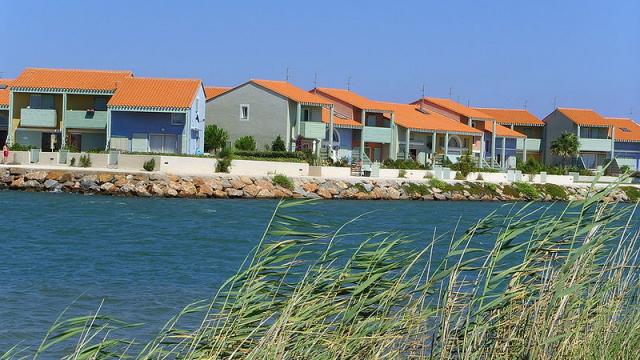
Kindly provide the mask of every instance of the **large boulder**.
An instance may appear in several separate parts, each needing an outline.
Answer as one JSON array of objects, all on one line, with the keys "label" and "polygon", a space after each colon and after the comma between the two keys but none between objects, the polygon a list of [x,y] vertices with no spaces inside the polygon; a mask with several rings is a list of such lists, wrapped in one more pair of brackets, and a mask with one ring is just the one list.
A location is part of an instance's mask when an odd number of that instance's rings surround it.
[{"label": "large boulder", "polygon": [[28,172],[28,173],[24,175],[25,179],[29,180],[44,181],[47,177],[47,172],[45,171],[37,171],[33,172]]}]

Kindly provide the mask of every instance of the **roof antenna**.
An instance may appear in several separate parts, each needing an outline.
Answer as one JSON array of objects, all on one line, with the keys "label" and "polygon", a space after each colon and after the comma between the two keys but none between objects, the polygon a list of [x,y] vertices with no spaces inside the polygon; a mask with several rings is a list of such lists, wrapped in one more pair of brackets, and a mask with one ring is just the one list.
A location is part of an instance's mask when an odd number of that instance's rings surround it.
[{"label": "roof antenna", "polygon": [[467,103],[467,107],[470,107],[470,101],[468,98]]},{"label": "roof antenna", "polygon": [[290,76],[290,69],[287,65],[286,69],[286,73],[285,80],[287,82],[289,82]]},{"label": "roof antenna", "polygon": [[527,99],[524,100],[523,108],[526,110],[527,108],[528,102],[527,104]]},{"label": "roof antenna", "polygon": [[348,91],[350,91],[350,88],[352,76],[350,74],[347,79],[347,83],[346,86]]},{"label": "roof antenna", "polygon": [[426,111],[424,108],[424,103],[426,96],[425,84],[423,82],[421,90],[422,96],[420,99],[419,104],[419,110],[424,113],[426,113]]},{"label": "roof antenna", "polygon": [[449,98],[450,99],[452,99],[452,87],[449,88],[449,94],[448,92]]},{"label": "roof antenna", "polygon": [[554,109],[557,109],[558,105],[557,102],[557,98],[555,95],[554,98],[553,103]]},{"label": "roof antenna", "polygon": [[314,85],[314,89],[317,89],[318,83],[318,73],[316,73],[318,72],[314,73],[314,82],[313,80]]}]

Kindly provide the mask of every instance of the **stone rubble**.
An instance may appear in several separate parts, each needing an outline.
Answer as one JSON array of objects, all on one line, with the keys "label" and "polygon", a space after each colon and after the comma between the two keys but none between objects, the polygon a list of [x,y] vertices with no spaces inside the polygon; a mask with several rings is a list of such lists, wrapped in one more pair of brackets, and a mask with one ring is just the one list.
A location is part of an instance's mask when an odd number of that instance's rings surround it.
[{"label": "stone rubble", "polygon": [[[431,186],[429,180],[400,180],[365,178],[359,179],[332,179],[305,177],[292,179],[293,186],[291,189],[275,183],[271,177],[219,175],[207,177],[184,177],[154,173],[147,174],[97,173],[89,173],[78,170],[30,171],[23,168],[10,168],[0,170],[0,188],[29,191],[49,191],[147,197],[216,198],[254,198],[263,199],[286,198],[377,200],[488,201],[540,201],[581,200],[590,195],[588,187],[572,186],[563,188],[566,193],[565,197],[559,198],[547,193],[541,187],[539,197],[532,199],[516,191],[514,196],[513,186],[506,184],[483,185],[482,183],[460,183],[443,189]],[[624,190],[618,188],[605,200],[626,202],[631,200]]]}]

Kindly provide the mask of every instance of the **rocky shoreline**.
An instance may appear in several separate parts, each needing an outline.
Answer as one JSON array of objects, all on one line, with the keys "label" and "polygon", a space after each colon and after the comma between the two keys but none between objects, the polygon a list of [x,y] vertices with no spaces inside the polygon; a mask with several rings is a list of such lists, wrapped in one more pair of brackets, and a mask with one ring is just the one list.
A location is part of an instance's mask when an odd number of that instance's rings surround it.
[{"label": "rocky shoreline", "polygon": [[[191,177],[167,175],[160,173],[141,173],[131,174],[74,170],[54,170],[48,171],[19,168],[0,169],[0,188],[29,191],[46,191],[146,197],[217,198],[254,198],[263,199],[286,198],[350,199],[365,200],[414,200],[459,201],[463,200],[478,201],[553,201],[582,200],[590,195],[589,186],[574,186],[566,187],[550,184],[534,184],[524,183],[500,184],[477,182],[463,182],[447,183],[439,180],[427,179],[421,181],[400,179],[396,180],[364,178],[360,179],[331,179],[308,177],[289,179],[278,181],[268,177],[235,176],[222,174],[204,177],[198,176]],[[639,189],[635,187],[624,186],[617,189],[608,197],[610,201],[637,201]]]}]

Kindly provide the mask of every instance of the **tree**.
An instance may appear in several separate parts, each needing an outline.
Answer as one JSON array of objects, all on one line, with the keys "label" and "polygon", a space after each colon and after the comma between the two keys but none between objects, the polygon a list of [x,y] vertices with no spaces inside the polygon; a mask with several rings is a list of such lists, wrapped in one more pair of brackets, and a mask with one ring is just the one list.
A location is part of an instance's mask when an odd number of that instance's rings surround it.
[{"label": "tree", "polygon": [[209,153],[212,149],[215,155],[218,151],[218,150],[225,147],[229,137],[227,131],[214,125],[207,125],[205,128],[205,151]]},{"label": "tree", "polygon": [[568,132],[564,132],[560,137],[552,141],[550,149],[553,154],[559,156],[563,157],[563,167],[566,167],[566,158],[575,156],[578,153],[579,141],[576,135]]},{"label": "tree", "polygon": [[279,134],[276,139],[273,142],[271,148],[272,151],[286,151],[286,146]]},{"label": "tree", "polygon": [[255,151],[256,149],[256,142],[253,136],[245,136],[238,138],[234,143],[234,147],[239,150],[248,151]]}]

